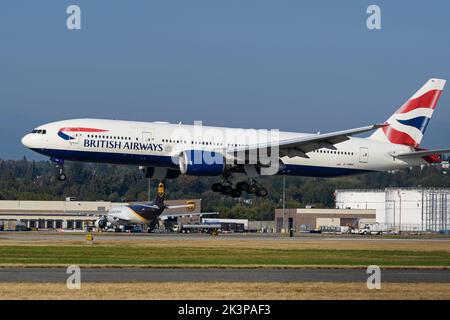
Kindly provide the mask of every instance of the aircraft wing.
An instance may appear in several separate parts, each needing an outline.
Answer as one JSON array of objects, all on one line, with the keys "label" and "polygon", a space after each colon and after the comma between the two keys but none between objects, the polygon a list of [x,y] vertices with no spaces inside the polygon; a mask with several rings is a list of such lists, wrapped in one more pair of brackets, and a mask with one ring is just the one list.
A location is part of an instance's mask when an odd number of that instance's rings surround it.
[{"label": "aircraft wing", "polygon": [[175,209],[188,208],[192,208],[196,205],[192,204],[184,204],[182,205],[168,205],[164,208],[169,209]]},{"label": "aircraft wing", "polygon": [[182,217],[186,216],[189,217],[196,216],[213,215],[217,215],[220,213],[218,212],[204,212],[200,213],[162,213],[159,217],[160,220],[166,220],[171,218]]},{"label": "aircraft wing", "polygon": [[250,151],[255,151],[259,149],[273,148],[278,146],[280,151],[280,155],[297,156],[309,158],[306,153],[322,148],[335,149],[334,145],[341,142],[348,140],[350,136],[367,132],[383,127],[388,126],[388,124],[376,124],[368,126],[322,134],[313,134],[296,138],[281,140],[275,142],[230,148],[225,151],[230,154],[237,152]]},{"label": "aircraft wing", "polygon": [[450,149],[436,149],[432,150],[428,150],[414,151],[402,153],[392,153],[391,155],[396,158],[402,159],[424,157],[426,156],[437,155],[447,154],[450,153]]}]

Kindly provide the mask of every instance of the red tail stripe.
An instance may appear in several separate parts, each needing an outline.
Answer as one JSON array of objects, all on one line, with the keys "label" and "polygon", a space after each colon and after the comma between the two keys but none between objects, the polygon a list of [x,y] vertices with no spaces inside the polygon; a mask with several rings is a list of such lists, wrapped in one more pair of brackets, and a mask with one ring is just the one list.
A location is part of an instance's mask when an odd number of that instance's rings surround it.
[{"label": "red tail stripe", "polygon": [[105,132],[109,130],[106,130],[90,128],[73,128],[67,127],[65,128],[61,128],[60,131],[71,132]]},{"label": "red tail stripe", "polygon": [[419,108],[430,108],[434,110],[437,104],[439,98],[442,91],[440,90],[434,89],[436,90],[431,90],[416,98],[407,101],[397,112],[398,113],[406,113],[412,110]]},{"label": "red tail stripe", "polygon": [[[422,157],[423,159],[429,163],[440,163],[442,162],[441,155],[439,154],[433,154],[435,155],[430,155]],[[426,151],[429,149],[421,148],[415,148],[415,151]]]},{"label": "red tail stripe", "polygon": [[411,136],[406,133],[399,131],[395,129],[390,126],[387,126],[382,128],[383,131],[391,143],[398,144],[406,145],[414,147],[416,147],[419,145]]},{"label": "red tail stripe", "polygon": [[425,156],[422,158],[429,163],[441,163],[442,161],[441,157],[440,156],[440,155],[435,154],[437,155],[433,155]]}]

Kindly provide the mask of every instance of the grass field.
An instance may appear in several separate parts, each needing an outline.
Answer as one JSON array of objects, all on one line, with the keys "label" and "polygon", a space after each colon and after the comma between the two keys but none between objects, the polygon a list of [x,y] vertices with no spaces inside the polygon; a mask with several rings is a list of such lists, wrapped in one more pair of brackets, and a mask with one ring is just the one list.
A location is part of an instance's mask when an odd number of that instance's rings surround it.
[{"label": "grass field", "polygon": [[382,284],[381,290],[368,290],[365,283],[286,283],[268,282],[262,283],[248,282],[244,283],[240,282],[190,283],[159,282],[155,283],[83,283],[80,290],[68,290],[64,284],[46,283],[42,284],[30,283],[0,283],[0,299],[52,299],[162,299],[235,299],[244,300],[273,299],[277,300],[300,299],[380,299],[395,300],[418,299],[450,299],[450,284],[430,284],[420,283],[416,284],[394,283]]},{"label": "grass field", "polygon": [[[387,268],[450,268],[450,241],[418,241],[388,240],[378,241],[365,238],[351,241],[302,239],[237,239],[220,237],[214,238],[185,239],[181,237],[176,239],[130,237],[126,240],[115,240],[110,237],[96,237],[94,244],[86,244],[83,234],[78,239],[61,235],[51,239],[23,235],[14,239],[0,238],[0,266],[66,266],[70,264],[93,267],[125,266],[130,267],[192,267],[197,268],[238,267],[327,268],[364,268],[372,264]],[[141,283],[82,283],[82,290],[68,290],[64,283],[0,283],[0,299],[207,299],[389,299],[450,299],[450,283],[383,283],[381,290],[368,290],[365,283],[317,282],[184,282],[145,282]]]},{"label": "grass field", "polygon": [[271,244],[266,246],[262,243],[249,243],[245,245],[241,242],[231,245],[227,242],[222,244],[209,242],[193,245],[189,243],[165,244],[125,244],[121,243],[104,243],[96,245],[76,244],[69,244],[59,245],[51,244],[25,245],[21,244],[7,245],[0,245],[0,265],[66,265],[70,264],[100,266],[150,266],[154,267],[163,266],[182,267],[186,266],[197,267],[225,267],[229,266],[262,267],[303,267],[307,266],[338,267],[366,267],[373,264],[383,267],[433,267],[446,268],[450,267],[450,251],[441,247],[436,250],[419,250],[414,247],[398,249],[395,244],[392,248],[385,244],[378,244],[380,248],[371,248],[371,245],[351,248],[330,248],[328,243],[322,247],[315,245],[306,246],[301,243]]}]

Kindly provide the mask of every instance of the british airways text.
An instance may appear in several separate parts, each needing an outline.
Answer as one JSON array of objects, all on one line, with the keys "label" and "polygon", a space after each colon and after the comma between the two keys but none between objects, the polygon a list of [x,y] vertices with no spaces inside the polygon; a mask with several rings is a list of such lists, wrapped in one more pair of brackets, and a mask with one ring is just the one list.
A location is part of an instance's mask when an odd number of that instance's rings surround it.
[{"label": "british airways text", "polygon": [[84,147],[89,148],[94,148],[117,149],[135,150],[150,151],[154,151],[163,152],[163,145],[161,144],[146,143],[136,142],[125,142],[119,141],[99,140],[95,140],[86,139],[84,142]]}]

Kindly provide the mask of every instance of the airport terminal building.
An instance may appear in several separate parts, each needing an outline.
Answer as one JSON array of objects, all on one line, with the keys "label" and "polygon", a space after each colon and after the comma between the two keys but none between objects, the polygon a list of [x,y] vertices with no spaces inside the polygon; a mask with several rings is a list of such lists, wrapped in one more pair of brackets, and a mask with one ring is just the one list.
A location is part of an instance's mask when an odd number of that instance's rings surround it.
[{"label": "airport terminal building", "polygon": [[[0,201],[0,225],[5,229],[13,230],[18,223],[32,229],[44,229],[49,230],[54,229],[83,230],[88,226],[92,226],[99,217],[105,215],[112,208],[127,205],[130,203],[119,203],[103,201],[4,201]],[[197,213],[201,212],[201,199],[190,200],[195,204],[194,210],[189,212]],[[169,200],[165,202],[170,205],[176,205],[185,204],[187,200]],[[196,216],[190,217],[183,217],[185,223],[193,222],[199,221],[200,217]],[[184,208],[175,210],[166,210],[165,213],[184,213],[188,210]]]}]

